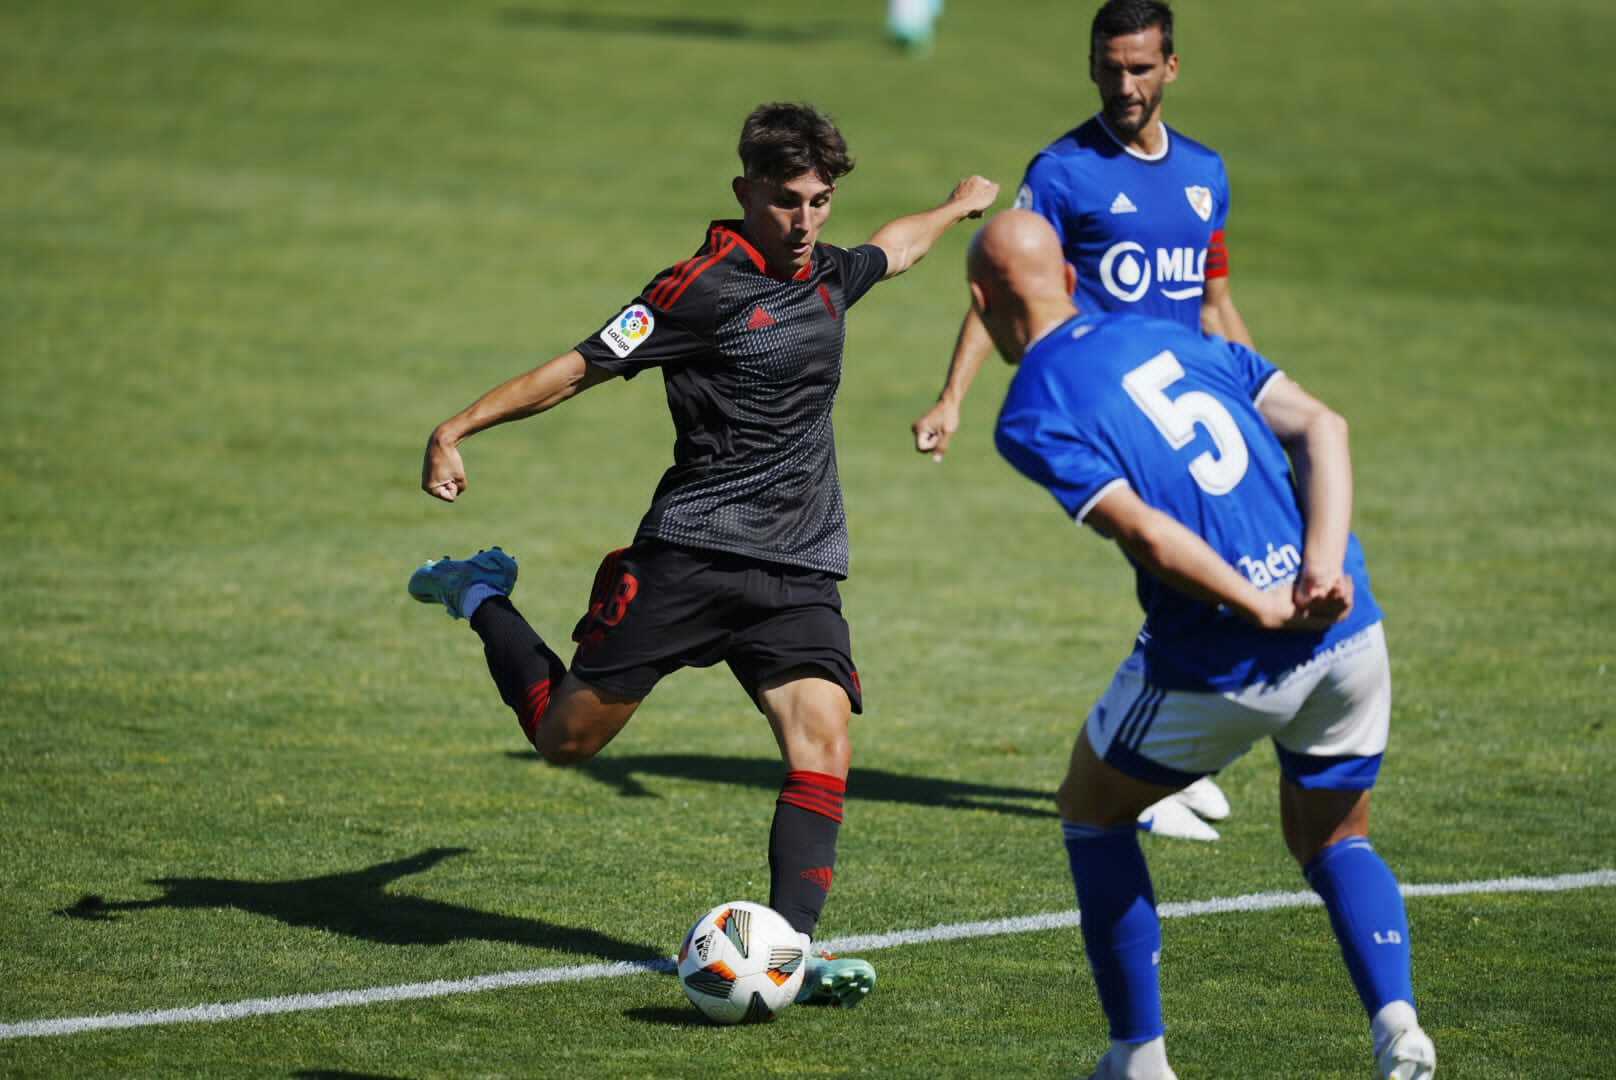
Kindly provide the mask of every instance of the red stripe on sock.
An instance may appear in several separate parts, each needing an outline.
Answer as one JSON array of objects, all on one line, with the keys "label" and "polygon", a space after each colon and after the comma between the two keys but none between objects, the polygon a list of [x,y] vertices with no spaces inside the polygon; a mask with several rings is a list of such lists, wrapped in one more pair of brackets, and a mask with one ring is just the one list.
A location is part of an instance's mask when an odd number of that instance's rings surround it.
[{"label": "red stripe on sock", "polygon": [[789,771],[777,801],[829,818],[838,823],[842,823],[844,808],[845,780],[829,774],[798,770]]},{"label": "red stripe on sock", "polygon": [[805,770],[792,770],[787,773],[786,786],[804,785],[818,788],[839,796],[844,795],[846,790],[846,780],[835,775]]},{"label": "red stripe on sock", "polygon": [[519,722],[525,735],[536,748],[538,731],[543,717],[549,706],[551,693],[551,680],[545,679],[529,687],[526,692],[526,710]]},{"label": "red stripe on sock", "polygon": [[790,793],[783,793],[777,798],[778,803],[797,807],[803,810],[823,816],[838,824],[843,821],[843,809],[840,803],[834,803],[810,799]]}]

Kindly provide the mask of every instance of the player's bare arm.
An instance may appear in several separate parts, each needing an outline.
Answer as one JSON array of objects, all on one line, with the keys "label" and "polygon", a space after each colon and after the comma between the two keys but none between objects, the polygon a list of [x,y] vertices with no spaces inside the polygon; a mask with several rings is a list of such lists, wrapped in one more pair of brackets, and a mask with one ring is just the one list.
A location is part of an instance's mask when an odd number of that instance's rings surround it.
[{"label": "player's bare arm", "polygon": [[1204,331],[1254,348],[1254,342],[1246,325],[1232,298],[1228,277],[1207,278],[1204,284],[1201,314],[1201,326]]},{"label": "player's bare arm", "polygon": [[992,350],[992,341],[979,315],[972,308],[966,314],[957,337],[944,385],[936,403],[911,424],[917,452],[931,454],[935,461],[941,461],[960,422],[960,409],[984,361]]},{"label": "player's bare arm", "polygon": [[978,175],[974,175],[959,182],[946,200],[932,209],[893,220],[876,231],[869,242],[883,250],[887,259],[887,270],[884,279],[889,279],[902,273],[920,261],[945,231],[962,220],[979,217],[992,206],[998,195],[999,184]]},{"label": "player's bare arm", "polygon": [[1224,605],[1258,627],[1271,630],[1320,630],[1337,621],[1345,613],[1324,614],[1298,607],[1288,590],[1259,590],[1188,527],[1144,502],[1130,487],[1118,486],[1105,495],[1090,511],[1083,522],[1114,541],[1141,567],[1172,587],[1209,604]]},{"label": "player's bare arm", "polygon": [[422,489],[442,501],[454,502],[468,487],[458,445],[471,435],[497,425],[541,413],[612,377],[610,373],[587,362],[575,349],[561,355],[488,391],[465,409],[439,424],[428,439],[422,467]]},{"label": "player's bare arm", "polygon": [[1305,525],[1303,565],[1295,586],[1296,603],[1323,615],[1339,607],[1343,615],[1352,608],[1352,578],[1343,572],[1352,512],[1353,482],[1347,420],[1281,373],[1268,385],[1258,408],[1292,459]]}]

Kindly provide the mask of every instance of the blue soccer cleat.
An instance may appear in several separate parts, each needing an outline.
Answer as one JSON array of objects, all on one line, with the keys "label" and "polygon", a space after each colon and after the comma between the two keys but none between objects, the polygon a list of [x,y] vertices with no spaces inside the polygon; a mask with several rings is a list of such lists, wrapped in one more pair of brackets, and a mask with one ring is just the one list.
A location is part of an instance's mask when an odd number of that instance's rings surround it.
[{"label": "blue soccer cleat", "polygon": [[835,1005],[850,1009],[861,1003],[874,987],[876,979],[875,970],[869,962],[855,958],[838,958],[830,953],[810,953],[802,985],[795,1000],[799,1003]]},{"label": "blue soccer cleat", "polygon": [[466,589],[475,584],[483,584],[502,594],[509,594],[514,587],[518,571],[516,561],[497,546],[464,560],[444,559],[428,561],[415,571],[409,581],[408,592],[416,600],[423,603],[442,603],[452,618],[464,618],[461,605]]}]

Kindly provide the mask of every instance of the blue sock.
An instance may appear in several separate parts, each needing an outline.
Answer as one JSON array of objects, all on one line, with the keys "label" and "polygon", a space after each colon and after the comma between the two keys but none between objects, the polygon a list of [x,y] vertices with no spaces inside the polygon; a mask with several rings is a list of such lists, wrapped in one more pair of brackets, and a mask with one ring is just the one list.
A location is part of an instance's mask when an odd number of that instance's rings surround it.
[{"label": "blue sock", "polygon": [[1064,837],[1081,913],[1081,926],[1089,961],[1113,1041],[1144,1042],[1164,1034],[1158,971],[1162,937],[1151,882],[1134,823],[1108,829],[1063,822]]},{"label": "blue sock", "polygon": [[463,617],[469,620],[484,601],[492,596],[505,595],[498,590],[482,582],[476,582],[466,588],[460,599],[460,606]]},{"label": "blue sock", "polygon": [[1393,1001],[1414,1002],[1411,972],[1409,932],[1405,906],[1395,876],[1364,837],[1354,837],[1326,847],[1304,869],[1305,877],[1324,901],[1351,977],[1366,1012],[1372,1018]]}]

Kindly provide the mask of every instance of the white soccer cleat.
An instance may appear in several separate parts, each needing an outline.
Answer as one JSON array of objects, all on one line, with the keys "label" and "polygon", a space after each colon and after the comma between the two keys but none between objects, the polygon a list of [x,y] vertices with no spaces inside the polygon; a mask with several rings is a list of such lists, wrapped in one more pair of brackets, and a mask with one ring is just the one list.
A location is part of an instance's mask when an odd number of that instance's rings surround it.
[{"label": "white soccer cleat", "polygon": [[1420,1027],[1415,1026],[1398,1033],[1377,1055],[1377,1075],[1384,1080],[1429,1080],[1435,1074],[1436,1056],[1433,1042]]},{"label": "white soccer cleat", "polygon": [[1177,1080],[1176,1074],[1166,1062],[1164,1050],[1144,1055],[1138,1055],[1131,1065],[1126,1063],[1121,1051],[1114,1048],[1101,1058],[1088,1080]]},{"label": "white soccer cleat", "polygon": [[1223,820],[1229,816],[1231,808],[1226,796],[1210,777],[1202,777],[1174,795],[1173,798],[1183,803],[1201,818],[1213,821]]},{"label": "white soccer cleat", "polygon": [[1139,828],[1157,835],[1208,842],[1219,840],[1219,833],[1175,796],[1169,796],[1154,804],[1141,813],[1138,819]]}]

